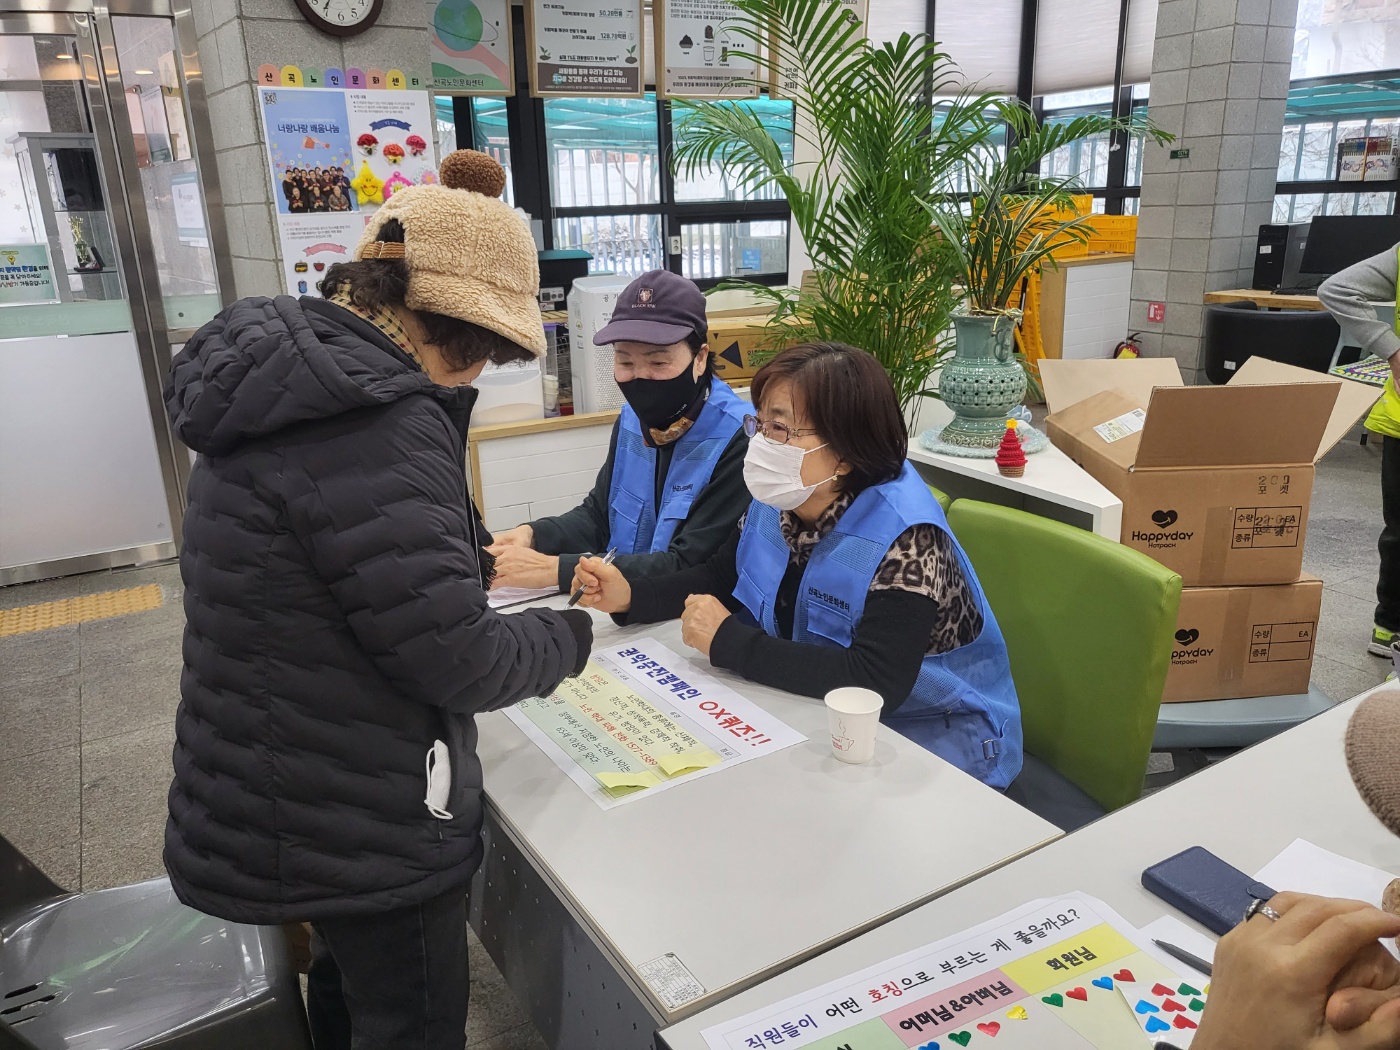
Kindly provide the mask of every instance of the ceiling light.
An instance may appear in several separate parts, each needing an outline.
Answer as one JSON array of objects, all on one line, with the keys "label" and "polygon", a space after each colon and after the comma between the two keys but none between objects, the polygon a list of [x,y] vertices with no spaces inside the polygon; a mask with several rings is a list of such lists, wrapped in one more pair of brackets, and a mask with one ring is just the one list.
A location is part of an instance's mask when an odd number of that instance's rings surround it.
[{"label": "ceiling light", "polygon": [[58,60],[71,60],[74,56],[64,53],[66,54],[60,54],[53,56]]},{"label": "ceiling light", "polygon": [[138,69],[133,72],[137,75],[154,75],[154,71],[149,69]]}]

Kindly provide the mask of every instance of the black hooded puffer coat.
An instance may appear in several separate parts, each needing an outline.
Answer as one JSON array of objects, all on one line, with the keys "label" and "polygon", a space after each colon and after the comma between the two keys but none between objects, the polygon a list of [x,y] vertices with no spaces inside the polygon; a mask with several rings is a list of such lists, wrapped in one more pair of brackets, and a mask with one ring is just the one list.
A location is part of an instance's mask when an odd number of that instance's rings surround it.
[{"label": "black hooded puffer coat", "polygon": [[[165,400],[176,434],[200,455],[191,475],[181,561],[187,623],[164,861],[179,898],[199,910],[235,921],[269,924],[377,911],[412,905],[465,885],[481,859],[481,777],[473,715],[548,692],[584,667],[592,641],[588,614],[533,611],[503,616],[488,609],[478,545],[489,540],[466,496],[465,442],[474,389],[438,387],[377,328],[338,306],[312,297],[240,300],[201,329],[174,360]],[[453,779],[443,820],[426,806],[426,755],[440,739],[449,749]]]}]

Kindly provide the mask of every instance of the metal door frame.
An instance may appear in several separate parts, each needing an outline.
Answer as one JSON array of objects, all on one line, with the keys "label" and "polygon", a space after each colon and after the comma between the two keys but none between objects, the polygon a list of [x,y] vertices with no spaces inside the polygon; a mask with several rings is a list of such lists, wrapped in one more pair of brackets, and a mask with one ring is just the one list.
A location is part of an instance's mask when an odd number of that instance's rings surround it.
[{"label": "metal door frame", "polygon": [[193,18],[193,0],[0,0],[0,35],[67,35],[76,38],[83,87],[117,244],[117,255],[128,301],[174,541],[0,570],[0,585],[173,558],[180,541],[192,459],[189,451],[173,434],[166,413],[162,390],[172,357],[172,347],[188,340],[196,330],[169,328],[154,262],[154,245],[125,97],[111,17],[125,15],[163,18],[171,21],[190,127],[191,154],[196,161],[221,305],[231,302],[234,283],[222,197]]}]

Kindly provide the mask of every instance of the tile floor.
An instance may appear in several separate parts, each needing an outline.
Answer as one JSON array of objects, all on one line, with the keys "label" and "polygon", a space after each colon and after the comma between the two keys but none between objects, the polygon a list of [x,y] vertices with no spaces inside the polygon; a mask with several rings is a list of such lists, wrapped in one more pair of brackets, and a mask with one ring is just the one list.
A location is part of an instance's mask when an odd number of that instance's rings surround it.
[{"label": "tile floor", "polygon": [[[149,583],[162,585],[166,603],[157,610],[0,639],[0,831],[62,885],[89,890],[143,879],[162,873],[160,857],[180,663],[181,587],[177,566],[168,564],[0,588],[0,609]],[[1354,435],[1332,452],[1319,468],[1305,553],[1305,568],[1326,581],[1313,680],[1334,699],[1343,700],[1383,680],[1389,667],[1364,651],[1371,622],[1377,564],[1375,541],[1380,522],[1379,445],[1360,446]],[[519,1009],[483,948],[471,939],[474,982],[468,1044],[482,1050],[525,1050],[545,1045]]]}]

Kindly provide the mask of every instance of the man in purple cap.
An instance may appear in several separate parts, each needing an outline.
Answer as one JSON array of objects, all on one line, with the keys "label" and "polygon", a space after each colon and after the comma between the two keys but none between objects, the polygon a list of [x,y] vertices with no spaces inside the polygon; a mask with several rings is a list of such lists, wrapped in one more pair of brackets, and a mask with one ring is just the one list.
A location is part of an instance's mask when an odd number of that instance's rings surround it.
[{"label": "man in purple cap", "polygon": [[608,456],[589,495],[573,510],[526,524],[494,536],[497,586],[570,589],[578,557],[617,549],[618,568],[632,577],[670,574],[706,560],[728,538],[751,500],[742,475],[748,442],[741,425],[749,406],[714,374],[707,342],[706,299],[692,281],[670,272],[656,269],[637,279],[620,295],[610,321],[595,337],[596,346],[614,344],[614,375],[627,402],[614,429]]}]

